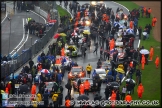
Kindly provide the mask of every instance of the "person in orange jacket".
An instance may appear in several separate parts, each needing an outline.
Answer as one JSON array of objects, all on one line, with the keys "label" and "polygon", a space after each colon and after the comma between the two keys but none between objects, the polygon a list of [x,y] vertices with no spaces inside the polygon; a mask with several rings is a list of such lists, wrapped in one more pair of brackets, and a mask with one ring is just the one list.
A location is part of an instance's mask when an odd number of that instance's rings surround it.
[{"label": "person in orange jacket", "polygon": [[157,23],[157,18],[155,16],[152,20],[152,25],[154,28],[156,21]]},{"label": "person in orange jacket", "polygon": [[77,14],[77,19],[80,20],[80,11],[78,11]]},{"label": "person in orange jacket", "polygon": [[84,94],[85,88],[83,83],[82,81],[79,87],[79,89],[80,95]]},{"label": "person in orange jacket", "polygon": [[61,60],[58,58],[57,57],[55,64],[61,64]]},{"label": "person in orange jacket", "polygon": [[148,16],[150,19],[150,17],[152,11],[150,7],[148,10]]},{"label": "person in orange jacket", "polygon": [[145,62],[145,57],[142,53],[141,65],[142,63],[142,70],[144,70],[144,68],[146,61]]},{"label": "person in orange jacket", "polygon": [[85,93],[87,95],[89,95],[90,83],[87,78],[85,82],[84,81]]},{"label": "person in orange jacket", "polygon": [[151,62],[154,54],[154,49],[151,45],[150,50],[150,54],[149,52],[150,60]]},{"label": "person in orange jacket", "polygon": [[61,50],[61,56],[65,56],[65,52],[63,47]]},{"label": "person in orange jacket", "polygon": [[160,60],[159,59],[158,55],[157,54],[155,61],[156,69],[158,69]]},{"label": "person in orange jacket", "polygon": [[5,93],[9,94],[9,91],[7,87],[6,86]]},{"label": "person in orange jacket", "polygon": [[146,13],[146,7],[143,7],[144,15],[145,17]]},{"label": "person in orange jacket", "polygon": [[41,71],[42,69],[42,63],[38,63],[37,67],[38,71]]},{"label": "person in orange jacket", "polygon": [[144,87],[143,87],[142,83],[140,83],[137,89],[138,97],[141,98],[142,98],[142,95],[144,91]]},{"label": "person in orange jacket", "polygon": [[110,100],[112,101],[112,105],[110,106],[115,107],[116,94],[113,89],[112,94]]},{"label": "person in orange jacket", "polygon": [[31,93],[32,95],[31,100],[35,97],[36,93],[36,84],[33,84],[31,89]]},{"label": "person in orange jacket", "polygon": [[127,103],[127,107],[130,107],[130,102],[131,104],[132,99],[131,95],[129,93],[125,96],[125,100]]},{"label": "person in orange jacket", "polygon": [[129,26],[132,30],[133,28],[133,21],[130,21],[130,24]]},{"label": "person in orange jacket", "polygon": [[68,108],[72,107],[71,106],[70,101],[71,103],[70,99],[66,99],[65,103],[65,107]]}]

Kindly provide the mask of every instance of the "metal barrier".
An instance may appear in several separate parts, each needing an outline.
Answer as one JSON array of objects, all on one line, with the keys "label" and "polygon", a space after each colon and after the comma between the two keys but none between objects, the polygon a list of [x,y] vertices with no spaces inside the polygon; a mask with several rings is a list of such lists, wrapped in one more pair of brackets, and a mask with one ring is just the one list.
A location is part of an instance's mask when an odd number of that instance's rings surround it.
[{"label": "metal barrier", "polygon": [[57,17],[57,22],[49,29],[50,30],[46,32],[46,36],[45,34],[42,38],[29,48],[17,57],[18,58],[9,62],[11,63],[8,63],[1,65],[1,79],[4,78],[14,72],[22,66],[32,58],[40,51],[42,51],[42,50],[47,43],[52,39],[54,34],[57,32],[58,25],[59,23],[58,24],[58,19]]}]

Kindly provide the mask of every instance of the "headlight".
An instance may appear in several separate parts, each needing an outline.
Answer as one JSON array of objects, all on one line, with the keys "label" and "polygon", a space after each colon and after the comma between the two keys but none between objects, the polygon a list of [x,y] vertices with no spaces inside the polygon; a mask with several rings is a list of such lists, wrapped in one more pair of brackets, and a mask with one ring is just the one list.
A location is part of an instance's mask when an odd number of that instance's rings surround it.
[{"label": "headlight", "polygon": [[91,2],[92,5],[96,5],[96,2],[94,1]]},{"label": "headlight", "polygon": [[82,76],[82,74],[79,74],[79,76]]},{"label": "headlight", "polygon": [[72,76],[72,74],[69,74],[69,76]]}]

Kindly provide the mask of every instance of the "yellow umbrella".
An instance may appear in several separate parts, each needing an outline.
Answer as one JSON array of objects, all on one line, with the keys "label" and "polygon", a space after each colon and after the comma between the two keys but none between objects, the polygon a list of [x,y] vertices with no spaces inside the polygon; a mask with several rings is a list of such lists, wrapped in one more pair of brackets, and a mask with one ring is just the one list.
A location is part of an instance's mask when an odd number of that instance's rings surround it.
[{"label": "yellow umbrella", "polygon": [[84,30],[83,33],[84,34],[89,34],[87,35],[91,34],[88,30]]},{"label": "yellow umbrella", "polygon": [[124,74],[126,72],[124,70],[120,68],[116,68],[115,70],[120,73]]},{"label": "yellow umbrella", "polygon": [[5,93],[4,90],[1,90],[1,94],[4,93]]},{"label": "yellow umbrella", "polygon": [[60,36],[68,36],[64,33],[60,33]]}]

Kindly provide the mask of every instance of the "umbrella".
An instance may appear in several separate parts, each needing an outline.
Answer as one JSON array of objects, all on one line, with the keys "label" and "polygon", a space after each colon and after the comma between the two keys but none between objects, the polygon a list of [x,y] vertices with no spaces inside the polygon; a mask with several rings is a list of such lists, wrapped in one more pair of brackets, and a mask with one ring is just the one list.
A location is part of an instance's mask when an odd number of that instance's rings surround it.
[{"label": "umbrella", "polygon": [[58,33],[60,33],[64,32],[64,29],[62,28],[58,28]]},{"label": "umbrella", "polygon": [[108,86],[115,87],[119,87],[119,84],[116,82],[111,82],[107,84]]},{"label": "umbrella", "polygon": [[149,51],[147,49],[143,49],[139,52],[142,54],[149,54]]},{"label": "umbrella", "polygon": [[118,22],[114,22],[114,23],[115,28],[118,24],[119,25],[121,24]]},{"label": "umbrella", "polygon": [[89,100],[89,97],[88,96],[83,94],[84,95],[80,95],[77,99],[78,100]]},{"label": "umbrella", "polygon": [[60,33],[60,36],[68,36],[64,33]]},{"label": "umbrella", "polygon": [[133,29],[127,29],[126,32],[132,34],[134,33]]},{"label": "umbrella", "polygon": [[147,32],[142,32],[142,33],[145,37],[147,34]]},{"label": "umbrella", "polygon": [[85,5],[91,5],[88,3],[84,3],[86,4],[82,4]]},{"label": "umbrella", "polygon": [[47,69],[43,69],[42,68],[41,73],[46,73],[44,74],[49,73],[50,73]]},{"label": "umbrella", "polygon": [[129,78],[129,79],[124,80],[127,82],[131,82],[136,83],[134,80]]},{"label": "umbrella", "polygon": [[112,75],[107,75],[107,79],[109,80],[110,78],[110,80],[114,78]]},{"label": "umbrella", "polygon": [[54,39],[56,39],[61,35],[57,33],[54,35]]},{"label": "umbrella", "polygon": [[132,37],[135,37],[135,35],[133,34],[128,34],[124,36],[130,38]]},{"label": "umbrella", "polygon": [[89,36],[90,32],[88,30],[84,30],[83,33],[84,34],[88,34]]},{"label": "umbrella", "polygon": [[22,85],[19,86],[20,92],[20,94],[23,94],[23,92],[27,93],[29,90],[28,89],[28,85],[24,84]]},{"label": "umbrella", "polygon": [[124,70],[120,68],[117,68],[115,69],[117,73],[118,72],[124,74],[126,72]]}]

